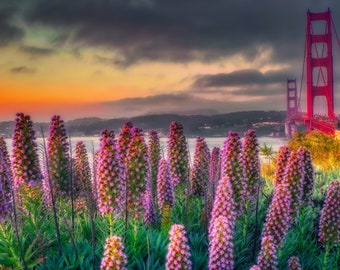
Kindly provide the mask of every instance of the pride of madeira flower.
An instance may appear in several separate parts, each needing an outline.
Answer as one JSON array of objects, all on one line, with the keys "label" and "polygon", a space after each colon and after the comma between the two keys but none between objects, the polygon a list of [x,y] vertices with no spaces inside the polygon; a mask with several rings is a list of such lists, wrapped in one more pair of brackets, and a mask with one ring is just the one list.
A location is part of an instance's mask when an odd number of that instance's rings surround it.
[{"label": "pride of madeira flower", "polygon": [[189,247],[185,229],[183,225],[179,224],[173,224],[169,232],[170,244],[169,242],[166,258],[166,270],[188,270],[192,269],[192,263],[190,259],[190,247]]},{"label": "pride of madeira flower", "polygon": [[327,193],[321,215],[319,229],[319,241],[330,247],[339,245],[340,239],[340,180],[332,180],[329,187]]},{"label": "pride of madeira flower", "polygon": [[117,236],[113,236],[106,239],[106,243],[104,248],[104,252],[100,267],[101,270],[127,270],[126,266],[128,262],[127,257],[124,252],[124,246],[123,246],[121,237]]},{"label": "pride of madeira flower", "polygon": [[12,196],[11,192],[12,186],[12,177],[11,166],[9,156],[7,149],[6,143],[3,137],[1,135],[0,138],[0,221],[5,218],[10,214],[12,207]]},{"label": "pride of madeira flower", "polygon": [[122,173],[123,169],[120,163],[119,154],[117,149],[113,131],[103,130],[100,141],[100,147],[98,157],[97,182],[98,188],[98,206],[99,210],[102,215],[109,214],[114,214],[119,215],[122,211],[123,204],[123,177]]}]

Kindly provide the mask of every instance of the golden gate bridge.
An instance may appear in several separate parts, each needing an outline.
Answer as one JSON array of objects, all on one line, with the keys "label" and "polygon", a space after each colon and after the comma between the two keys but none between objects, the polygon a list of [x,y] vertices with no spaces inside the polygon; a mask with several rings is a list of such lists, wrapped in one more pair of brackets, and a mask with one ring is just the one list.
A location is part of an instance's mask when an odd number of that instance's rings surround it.
[{"label": "golden gate bridge", "polygon": [[[288,138],[291,138],[297,130],[297,125],[301,124],[306,126],[308,131],[314,130],[318,130],[326,134],[335,134],[338,126],[338,119],[334,111],[334,92],[333,69],[332,38],[332,30],[340,47],[340,43],[331,14],[330,9],[325,12],[321,13],[311,13],[308,9],[307,14],[306,33],[303,65],[300,92],[297,91],[296,79],[287,79],[287,112],[285,126],[285,131]],[[305,79],[306,112],[301,112],[301,98],[303,82]],[[316,108],[321,105],[317,103],[322,103],[326,114],[316,114]],[[320,23],[323,27],[321,33],[316,31],[316,23]]]}]

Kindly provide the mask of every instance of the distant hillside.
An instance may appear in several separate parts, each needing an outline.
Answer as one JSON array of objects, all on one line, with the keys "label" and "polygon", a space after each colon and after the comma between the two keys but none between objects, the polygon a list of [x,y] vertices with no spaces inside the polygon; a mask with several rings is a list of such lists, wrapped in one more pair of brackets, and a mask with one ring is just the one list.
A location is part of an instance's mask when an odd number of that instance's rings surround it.
[{"label": "distant hillside", "polygon": [[[257,130],[258,136],[262,136],[269,135],[274,132],[277,133],[283,133],[284,129],[283,122],[285,118],[285,112],[281,111],[246,111],[244,112],[237,112],[225,114],[221,114],[208,116],[204,115],[195,115],[187,116],[171,114],[149,115],[130,118],[107,119],[95,118],[85,118],[77,119],[66,122],[67,129],[71,136],[99,136],[102,129],[113,129],[117,135],[124,122],[131,121],[134,125],[139,127],[146,131],[154,128],[164,136],[168,135],[169,126],[172,121],[176,121],[183,124],[186,136],[225,136],[230,129],[239,132],[243,132],[249,128],[253,128]],[[12,136],[14,121],[9,122],[0,122],[0,133],[9,138]],[[35,128],[39,137],[40,133],[41,124],[46,133],[48,132],[48,123],[35,123]]]}]

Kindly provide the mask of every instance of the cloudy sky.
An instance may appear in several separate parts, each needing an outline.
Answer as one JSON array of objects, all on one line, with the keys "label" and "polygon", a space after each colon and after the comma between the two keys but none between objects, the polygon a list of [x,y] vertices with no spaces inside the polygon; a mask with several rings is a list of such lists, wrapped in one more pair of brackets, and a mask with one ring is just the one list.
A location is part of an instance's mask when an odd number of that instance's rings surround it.
[{"label": "cloudy sky", "polygon": [[[65,120],[88,116],[108,118],[124,117],[155,113],[210,114],[249,110],[285,110],[286,78],[297,78],[300,89],[304,49],[306,13],[308,8],[313,12],[322,12],[331,9],[334,22],[340,34],[340,1],[300,0],[212,0],[79,0],[75,1],[63,0],[0,0],[0,121],[14,119],[15,113],[21,111],[31,115],[34,120],[48,120],[54,114],[60,114]],[[340,91],[340,49],[333,34],[335,71],[335,87]],[[340,106],[336,100],[336,109],[339,113]]]}]

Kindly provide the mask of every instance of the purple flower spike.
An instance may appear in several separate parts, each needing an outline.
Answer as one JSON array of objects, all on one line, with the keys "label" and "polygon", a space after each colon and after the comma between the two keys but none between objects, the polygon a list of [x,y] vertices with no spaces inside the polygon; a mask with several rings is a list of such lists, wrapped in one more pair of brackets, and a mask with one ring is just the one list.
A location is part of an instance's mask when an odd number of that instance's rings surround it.
[{"label": "purple flower spike", "polygon": [[99,210],[102,215],[109,214],[114,214],[118,215],[121,214],[123,205],[123,171],[122,167],[120,163],[120,159],[118,151],[114,137],[113,131],[104,130],[102,133],[98,158],[97,181],[98,189],[98,206]]},{"label": "purple flower spike", "polygon": [[169,232],[170,244],[169,242],[166,258],[166,270],[188,270],[192,269],[192,264],[190,260],[190,247],[189,247],[185,229],[183,225],[179,224],[173,224]]},{"label": "purple flower spike", "polygon": [[332,180],[329,187],[327,193],[321,215],[320,219],[319,230],[319,241],[331,247],[339,245],[340,239],[340,180]]},{"label": "purple flower spike", "polygon": [[241,142],[240,137],[237,132],[230,131],[228,137],[225,141],[222,153],[222,158],[221,173],[222,177],[227,176],[230,180],[232,187],[234,200],[236,205],[236,210],[239,216],[242,211],[245,192],[245,183],[243,167],[242,154],[242,146]]},{"label": "purple flower spike", "polygon": [[131,122],[125,122],[119,136],[117,143],[118,149],[119,151],[121,164],[125,166],[125,160],[128,150],[129,145],[133,136],[131,132],[133,125]]},{"label": "purple flower spike", "polygon": [[75,194],[82,197],[86,199],[89,204],[91,204],[91,207],[95,208],[95,202],[92,189],[92,184],[91,179],[92,179],[90,166],[89,164],[88,157],[85,144],[80,140],[76,145],[74,163],[73,162],[74,170],[74,188]]},{"label": "purple flower spike", "polygon": [[211,152],[210,162],[209,167],[210,183],[214,190],[217,185],[217,184],[221,177],[221,159],[220,148],[216,147],[214,147]]},{"label": "purple flower spike", "polygon": [[1,135],[0,138],[0,221],[7,218],[7,217],[10,213],[12,209],[12,197],[11,192],[12,178],[11,165],[8,152],[7,149],[6,143],[3,137]]},{"label": "purple flower spike", "polygon": [[129,145],[128,152],[126,158],[126,166],[125,170],[126,174],[127,196],[127,201],[130,213],[136,218],[142,217],[144,208],[143,203],[143,197],[145,193],[147,185],[150,180],[149,163],[147,150],[147,146],[144,140],[143,133],[141,129],[135,127],[132,130],[133,137]]},{"label": "purple flower spike", "polygon": [[106,239],[106,243],[104,248],[104,252],[100,267],[101,270],[127,270],[126,266],[128,262],[127,257],[124,252],[124,244],[123,246],[121,237],[117,236],[113,236]]},{"label": "purple flower spike", "polygon": [[280,248],[283,242],[287,232],[290,226],[291,220],[291,214],[290,210],[291,198],[289,187],[287,183],[283,183],[275,186],[274,194],[266,219],[263,230],[263,237],[271,237],[273,243],[279,248]]},{"label": "purple flower spike", "polygon": [[189,157],[186,139],[184,134],[183,127],[180,123],[172,122],[170,126],[170,131],[168,139],[167,153],[170,166],[171,177],[173,182],[174,187],[181,182],[186,183],[186,181],[189,181]]},{"label": "purple flower spike", "polygon": [[193,195],[199,196],[203,196],[208,186],[209,180],[209,166],[210,154],[209,149],[205,140],[203,137],[197,137],[195,149],[194,161],[192,170],[190,183],[191,185],[191,191]]},{"label": "purple flower spike", "polygon": [[253,266],[248,270],[261,270],[261,268],[259,266],[255,265]]},{"label": "purple flower spike", "polygon": [[299,258],[294,256],[293,256],[289,259],[288,264],[288,270],[302,270],[299,260]]},{"label": "purple flower spike", "polygon": [[208,264],[209,270],[214,270],[221,269],[230,270],[234,269],[234,253],[233,246],[234,248],[233,241],[234,227],[228,220],[225,216],[220,216],[215,219],[212,227],[210,236],[209,253],[209,262]]},{"label": "purple flower spike", "polygon": [[159,163],[158,177],[157,182],[157,198],[158,206],[162,214],[164,206],[168,206],[172,207],[174,203],[174,196],[173,187],[170,175],[169,165],[167,161],[165,159],[161,159]]},{"label": "purple flower spike", "polygon": [[261,245],[261,249],[259,254],[258,257],[257,263],[259,267],[263,270],[276,270],[277,268],[277,257],[276,252],[277,254],[277,249],[274,243],[274,240],[272,236],[263,236],[262,238]]},{"label": "purple flower spike", "polygon": [[70,162],[69,149],[69,145],[65,127],[64,122],[59,116],[56,115],[51,118],[47,149],[49,169],[49,174],[53,191],[56,196],[69,195],[70,193],[70,167],[69,169]]},{"label": "purple flower spike", "polygon": [[158,166],[159,162],[161,158],[161,151],[160,142],[157,131],[153,130],[152,129],[149,133],[149,143],[148,152],[150,165],[151,175],[151,179],[152,193],[155,197],[156,193],[157,186]]},{"label": "purple flower spike", "polygon": [[29,181],[34,181],[37,183],[42,183],[42,177],[39,160],[35,135],[33,128],[33,123],[30,118],[30,116],[25,115],[22,113],[18,113],[16,117],[15,124],[15,128],[13,136],[13,159],[12,163],[13,177],[14,190],[20,193],[18,189],[23,185],[28,186]]},{"label": "purple flower spike", "polygon": [[276,163],[275,181],[275,185],[280,184],[281,184],[284,178],[285,171],[291,152],[290,148],[287,146],[281,146],[278,153]]},{"label": "purple flower spike", "polygon": [[298,150],[298,151],[303,158],[304,172],[305,172],[304,177],[303,184],[302,197],[302,201],[306,204],[307,204],[311,203],[314,186],[314,170],[312,162],[311,155],[310,151],[305,147],[304,146],[300,146]]},{"label": "purple flower spike", "polygon": [[218,185],[213,206],[209,228],[209,238],[211,236],[215,220],[220,216],[226,217],[229,224],[229,228],[234,228],[236,219],[235,203],[233,198],[232,187],[229,177],[225,176],[219,181]]},{"label": "purple flower spike", "polygon": [[299,212],[299,208],[302,203],[303,188],[304,182],[305,173],[304,168],[304,161],[303,163],[304,158],[303,154],[299,151],[292,151],[289,159],[287,165],[285,172],[285,176],[283,180],[283,183],[287,184],[290,191],[291,196],[291,200],[290,209],[292,218],[296,217]]},{"label": "purple flower spike", "polygon": [[144,199],[144,210],[145,208],[144,217],[144,223],[148,226],[150,226],[156,224],[157,220],[157,218],[154,205],[154,200],[152,195],[151,188],[147,188],[147,191],[145,192]]},{"label": "purple flower spike", "polygon": [[254,199],[256,192],[257,188],[257,184],[260,178],[260,171],[259,150],[259,146],[257,141],[256,132],[253,130],[249,130],[244,134],[245,136],[243,146],[243,164],[245,176],[245,180],[246,194],[248,199]]}]

